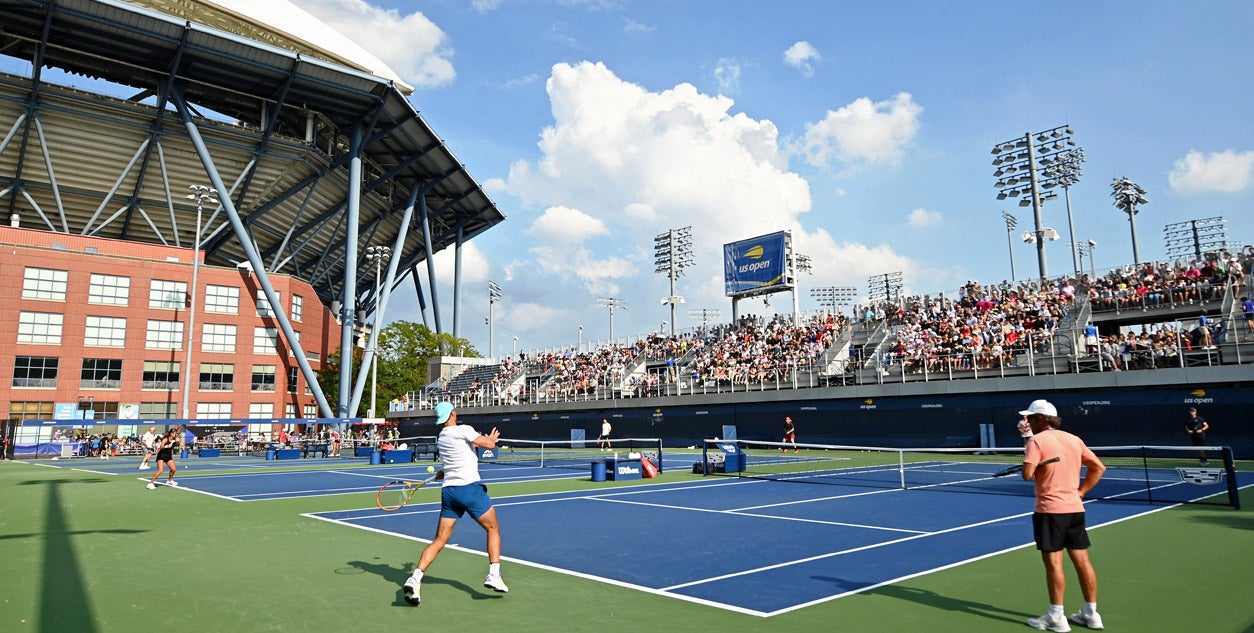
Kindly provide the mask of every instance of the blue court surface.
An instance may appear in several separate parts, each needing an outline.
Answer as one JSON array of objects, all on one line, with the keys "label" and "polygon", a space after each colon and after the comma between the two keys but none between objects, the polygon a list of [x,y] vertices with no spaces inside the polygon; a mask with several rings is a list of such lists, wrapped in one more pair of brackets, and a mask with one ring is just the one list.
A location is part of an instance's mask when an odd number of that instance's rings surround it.
[{"label": "blue court surface", "polygon": [[[767,617],[1032,544],[1030,482],[1007,482],[1027,487],[1024,496],[946,492],[939,489],[903,490],[715,478],[705,480],[580,492],[509,497],[495,499],[505,541],[504,560],[743,613]],[[308,515],[326,521],[426,541],[434,533],[439,504],[426,504],[386,513],[373,508]],[[1088,524],[1093,528],[1166,508],[1162,505],[1100,501],[1088,503]],[[483,553],[483,534],[466,518],[450,547]]]}]

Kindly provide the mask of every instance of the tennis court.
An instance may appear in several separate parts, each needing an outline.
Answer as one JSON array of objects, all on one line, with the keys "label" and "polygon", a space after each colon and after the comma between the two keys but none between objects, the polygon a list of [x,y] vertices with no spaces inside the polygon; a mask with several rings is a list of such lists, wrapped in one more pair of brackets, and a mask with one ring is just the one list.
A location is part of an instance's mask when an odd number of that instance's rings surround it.
[{"label": "tennis court", "polygon": [[[666,449],[664,474],[655,481],[591,482],[586,465],[554,468],[507,461],[482,466],[504,527],[508,596],[477,590],[484,560],[482,532],[465,520],[428,583],[422,608],[405,606],[398,588],[435,524],[439,486],[421,491],[410,506],[385,514],[374,505],[374,491],[388,479],[425,479],[428,462],[371,465],[367,458],[271,460],[242,457],[181,459],[180,489],[144,490],[136,459],[5,464],[0,471],[6,486],[4,535],[0,555],[23,574],[6,574],[9,601],[0,606],[0,622],[37,617],[41,631],[119,631],[159,625],[199,631],[351,629],[356,626],[455,626],[469,615],[484,626],[519,631],[585,626],[606,631],[636,631],[649,620],[684,630],[827,630],[837,621],[855,630],[997,631],[1023,625],[1044,603],[1038,556],[1030,545],[1031,485],[1014,477],[993,480],[989,475],[1014,455],[908,463],[911,471],[926,472],[932,484],[885,485],[901,473],[857,462],[859,457],[754,452],[745,472],[702,477],[690,471],[703,452]],[[1251,514],[1226,507],[1095,500],[1088,505],[1109,628],[1175,630],[1189,623],[1209,631],[1242,631],[1254,620],[1254,613],[1215,596],[1202,619],[1177,614],[1170,588],[1182,574],[1236,587],[1253,580],[1244,556]],[[1224,487],[1183,482],[1177,475],[1159,485],[1207,495]],[[813,473],[833,470],[859,478],[823,477],[828,483],[801,483]],[[311,596],[325,607],[285,610]],[[1160,548],[1167,542],[1199,541],[1186,548]],[[1251,486],[1250,472],[1238,472],[1240,486]],[[153,607],[156,599],[178,608]]]}]

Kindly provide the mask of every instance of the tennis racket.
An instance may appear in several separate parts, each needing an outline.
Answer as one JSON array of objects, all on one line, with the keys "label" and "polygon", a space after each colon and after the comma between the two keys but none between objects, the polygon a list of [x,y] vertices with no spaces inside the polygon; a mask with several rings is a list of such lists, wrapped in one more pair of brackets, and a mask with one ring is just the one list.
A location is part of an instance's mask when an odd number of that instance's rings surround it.
[{"label": "tennis racket", "polygon": [[386,512],[395,511],[403,507],[411,500],[418,489],[435,480],[437,476],[433,476],[420,481],[397,480],[391,481],[383,485],[376,494],[376,501],[379,508]]},{"label": "tennis racket", "polygon": [[[1017,465],[1011,466],[995,473],[994,473],[993,477],[1002,477],[1021,472],[1024,469],[1022,463]],[[1060,461],[1060,457],[1054,457],[1045,460],[1038,463],[1038,467],[1048,464]]]}]

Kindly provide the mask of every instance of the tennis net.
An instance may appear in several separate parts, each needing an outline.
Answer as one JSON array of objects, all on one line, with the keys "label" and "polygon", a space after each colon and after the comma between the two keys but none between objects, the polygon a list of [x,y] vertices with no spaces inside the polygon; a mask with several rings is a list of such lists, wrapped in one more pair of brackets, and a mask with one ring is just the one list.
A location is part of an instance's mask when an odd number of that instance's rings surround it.
[{"label": "tennis net", "polygon": [[[706,439],[697,469],[706,474],[807,483],[895,489],[934,489],[944,491],[1033,496],[1033,483],[1022,480],[1020,472],[995,478],[997,472],[1023,463],[1023,447],[987,449],[969,448],[898,448]],[[1156,503],[1210,503],[1240,507],[1233,451],[1227,447],[1206,447],[1209,462],[1200,464],[1198,447],[1116,446],[1112,447],[1090,447],[1108,468],[1103,478],[1085,498]]]},{"label": "tennis net", "polygon": [[658,438],[613,438],[612,443],[613,448],[604,450],[597,447],[597,440],[533,440],[500,438],[494,451],[480,451],[480,463],[555,468],[589,469],[592,460],[615,457],[626,458],[635,453],[648,458],[662,471],[662,440]]}]

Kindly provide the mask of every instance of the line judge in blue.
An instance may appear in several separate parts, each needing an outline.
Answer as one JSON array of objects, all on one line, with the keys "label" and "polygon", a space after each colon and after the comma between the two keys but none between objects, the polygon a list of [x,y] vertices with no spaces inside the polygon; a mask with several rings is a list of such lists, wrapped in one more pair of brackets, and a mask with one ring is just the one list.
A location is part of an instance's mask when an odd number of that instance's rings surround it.
[{"label": "line judge in blue", "polygon": [[468,425],[458,425],[456,409],[450,402],[440,402],[435,406],[436,424],[442,426],[436,442],[443,467],[434,478],[443,481],[441,496],[441,510],[435,537],[423,550],[414,572],[403,584],[406,602],[415,606],[420,604],[420,585],[425,572],[451,538],[457,520],[468,512],[486,531],[489,569],[483,585],[501,593],[509,592],[500,572],[501,544],[500,530],[495,510],[480,477],[475,447],[495,449],[500,434],[496,427],[488,434],[480,434]]}]

